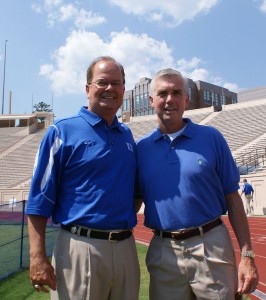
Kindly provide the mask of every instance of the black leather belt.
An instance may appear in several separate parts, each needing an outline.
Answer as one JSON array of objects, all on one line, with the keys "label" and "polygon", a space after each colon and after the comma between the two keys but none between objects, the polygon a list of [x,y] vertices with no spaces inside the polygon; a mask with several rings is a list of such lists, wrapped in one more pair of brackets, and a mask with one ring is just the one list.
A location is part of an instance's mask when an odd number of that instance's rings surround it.
[{"label": "black leather belt", "polygon": [[172,232],[166,231],[156,230],[158,229],[153,230],[154,233],[159,236],[164,238],[168,238],[178,240],[182,240],[196,236],[200,235],[209,231],[213,228],[221,224],[222,224],[222,220],[219,218],[216,219],[210,222],[196,228],[188,229],[181,230]]},{"label": "black leather belt", "polygon": [[131,230],[119,231],[105,231],[93,230],[82,226],[74,225],[65,225],[61,224],[61,227],[66,230],[70,232],[79,236],[81,236],[89,238],[100,239],[107,240],[115,242],[123,240],[128,238],[132,235],[132,231]]}]

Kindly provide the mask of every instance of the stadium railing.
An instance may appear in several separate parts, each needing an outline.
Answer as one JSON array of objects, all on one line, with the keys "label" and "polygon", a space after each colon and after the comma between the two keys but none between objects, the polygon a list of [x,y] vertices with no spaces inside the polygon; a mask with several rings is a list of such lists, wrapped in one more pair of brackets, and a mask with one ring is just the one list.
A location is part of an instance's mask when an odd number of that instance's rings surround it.
[{"label": "stadium railing", "polygon": [[[10,276],[21,269],[28,268],[29,266],[29,243],[27,223],[27,217],[25,213],[26,201],[27,200],[19,201],[10,200],[9,204],[0,205],[0,281]],[[56,235],[58,231],[58,226],[54,225],[49,218],[46,229],[46,250],[47,256],[51,256],[53,249]]]},{"label": "stadium railing", "polygon": [[238,156],[235,159],[240,175],[244,175],[252,172],[266,166],[266,148],[262,148],[264,149],[254,149],[254,150]]}]

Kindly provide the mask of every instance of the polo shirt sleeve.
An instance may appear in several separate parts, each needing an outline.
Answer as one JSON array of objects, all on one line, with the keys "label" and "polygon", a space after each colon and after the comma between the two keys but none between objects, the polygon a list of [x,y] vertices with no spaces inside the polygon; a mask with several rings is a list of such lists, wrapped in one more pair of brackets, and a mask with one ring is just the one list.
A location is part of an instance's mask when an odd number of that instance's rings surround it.
[{"label": "polo shirt sleeve", "polygon": [[51,216],[54,206],[56,202],[57,192],[59,185],[59,180],[62,168],[61,154],[62,142],[60,137],[58,128],[54,125],[49,127],[49,128],[41,143],[41,144],[36,156],[33,175],[31,185],[26,211],[27,215],[38,215],[43,216],[48,218]]}]

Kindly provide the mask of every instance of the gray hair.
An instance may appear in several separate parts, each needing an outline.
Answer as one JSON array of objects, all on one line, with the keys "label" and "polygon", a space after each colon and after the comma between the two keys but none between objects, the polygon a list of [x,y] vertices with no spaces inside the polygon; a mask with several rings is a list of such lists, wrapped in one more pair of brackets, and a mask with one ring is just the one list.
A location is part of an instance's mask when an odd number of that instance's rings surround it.
[{"label": "gray hair", "polygon": [[150,86],[149,95],[152,96],[154,92],[156,83],[159,78],[164,77],[168,77],[175,76],[179,77],[183,80],[186,94],[188,94],[188,79],[182,76],[181,72],[180,72],[171,68],[165,68],[167,69],[163,69],[157,72],[152,79]]}]

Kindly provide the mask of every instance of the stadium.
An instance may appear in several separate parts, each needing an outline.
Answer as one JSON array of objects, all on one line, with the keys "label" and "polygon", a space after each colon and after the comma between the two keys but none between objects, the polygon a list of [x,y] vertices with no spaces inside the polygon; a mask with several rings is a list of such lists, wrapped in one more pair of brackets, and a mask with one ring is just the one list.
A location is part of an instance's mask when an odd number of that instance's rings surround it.
[{"label": "stadium", "polygon": [[[265,226],[266,204],[265,198],[266,188],[266,124],[265,120],[266,108],[266,98],[223,106],[221,110],[215,110],[213,106],[185,111],[184,117],[190,118],[193,122],[214,127],[221,131],[227,141],[237,165],[241,176],[240,185],[245,177],[254,188],[254,212],[255,218],[249,218],[252,240],[257,257],[258,266],[263,266],[265,262],[264,249],[263,245],[265,237],[263,230]],[[47,129],[53,121],[53,113],[42,112],[29,115],[0,115],[0,135],[1,139],[0,150],[0,167],[1,171],[0,188],[0,222],[2,229],[11,224],[20,224],[23,206],[27,202],[35,157],[40,143]],[[8,243],[1,245],[2,254],[9,252],[10,256],[1,257],[1,265],[5,264],[7,272],[0,275],[0,279],[5,278],[15,271],[28,266],[28,245],[23,247],[23,256],[20,250],[21,239],[18,234],[16,241],[15,252],[13,244],[12,251],[5,251],[10,245],[11,232],[4,230],[1,234],[2,238],[9,237]],[[157,127],[156,115],[130,117],[127,124],[131,128],[135,141]],[[139,223],[135,231],[136,239],[139,243],[148,244],[152,235],[143,226],[143,214],[138,215]],[[260,284],[251,299],[265,299],[266,286],[264,278],[266,278],[265,270],[260,267]],[[48,255],[52,253],[55,230],[50,222],[46,233],[48,237],[47,250]],[[235,238],[233,238],[236,253],[239,252]],[[225,219],[226,224],[230,228],[227,217]],[[26,228],[22,236],[27,237]],[[45,121],[39,123],[40,118]],[[258,225],[255,221],[262,222]]]},{"label": "stadium", "polygon": [[[187,110],[184,115],[196,123],[215,127],[222,132],[227,141],[237,165],[241,176],[241,184],[244,177],[251,183],[255,190],[253,203],[255,215],[266,215],[266,204],[265,200],[266,188],[266,124],[265,120],[266,110],[266,99],[257,100],[225,105],[222,110],[216,111],[211,107],[197,109]],[[0,116],[0,135],[1,139],[0,154],[0,205],[13,203],[22,200],[27,200],[34,163],[35,156],[42,138],[46,130],[53,120],[53,113],[36,113],[31,115],[6,115]],[[127,124],[133,132],[133,135],[136,141],[141,137],[157,127],[156,119],[155,115],[131,117]],[[41,118],[45,118],[45,122],[37,122]]]}]

